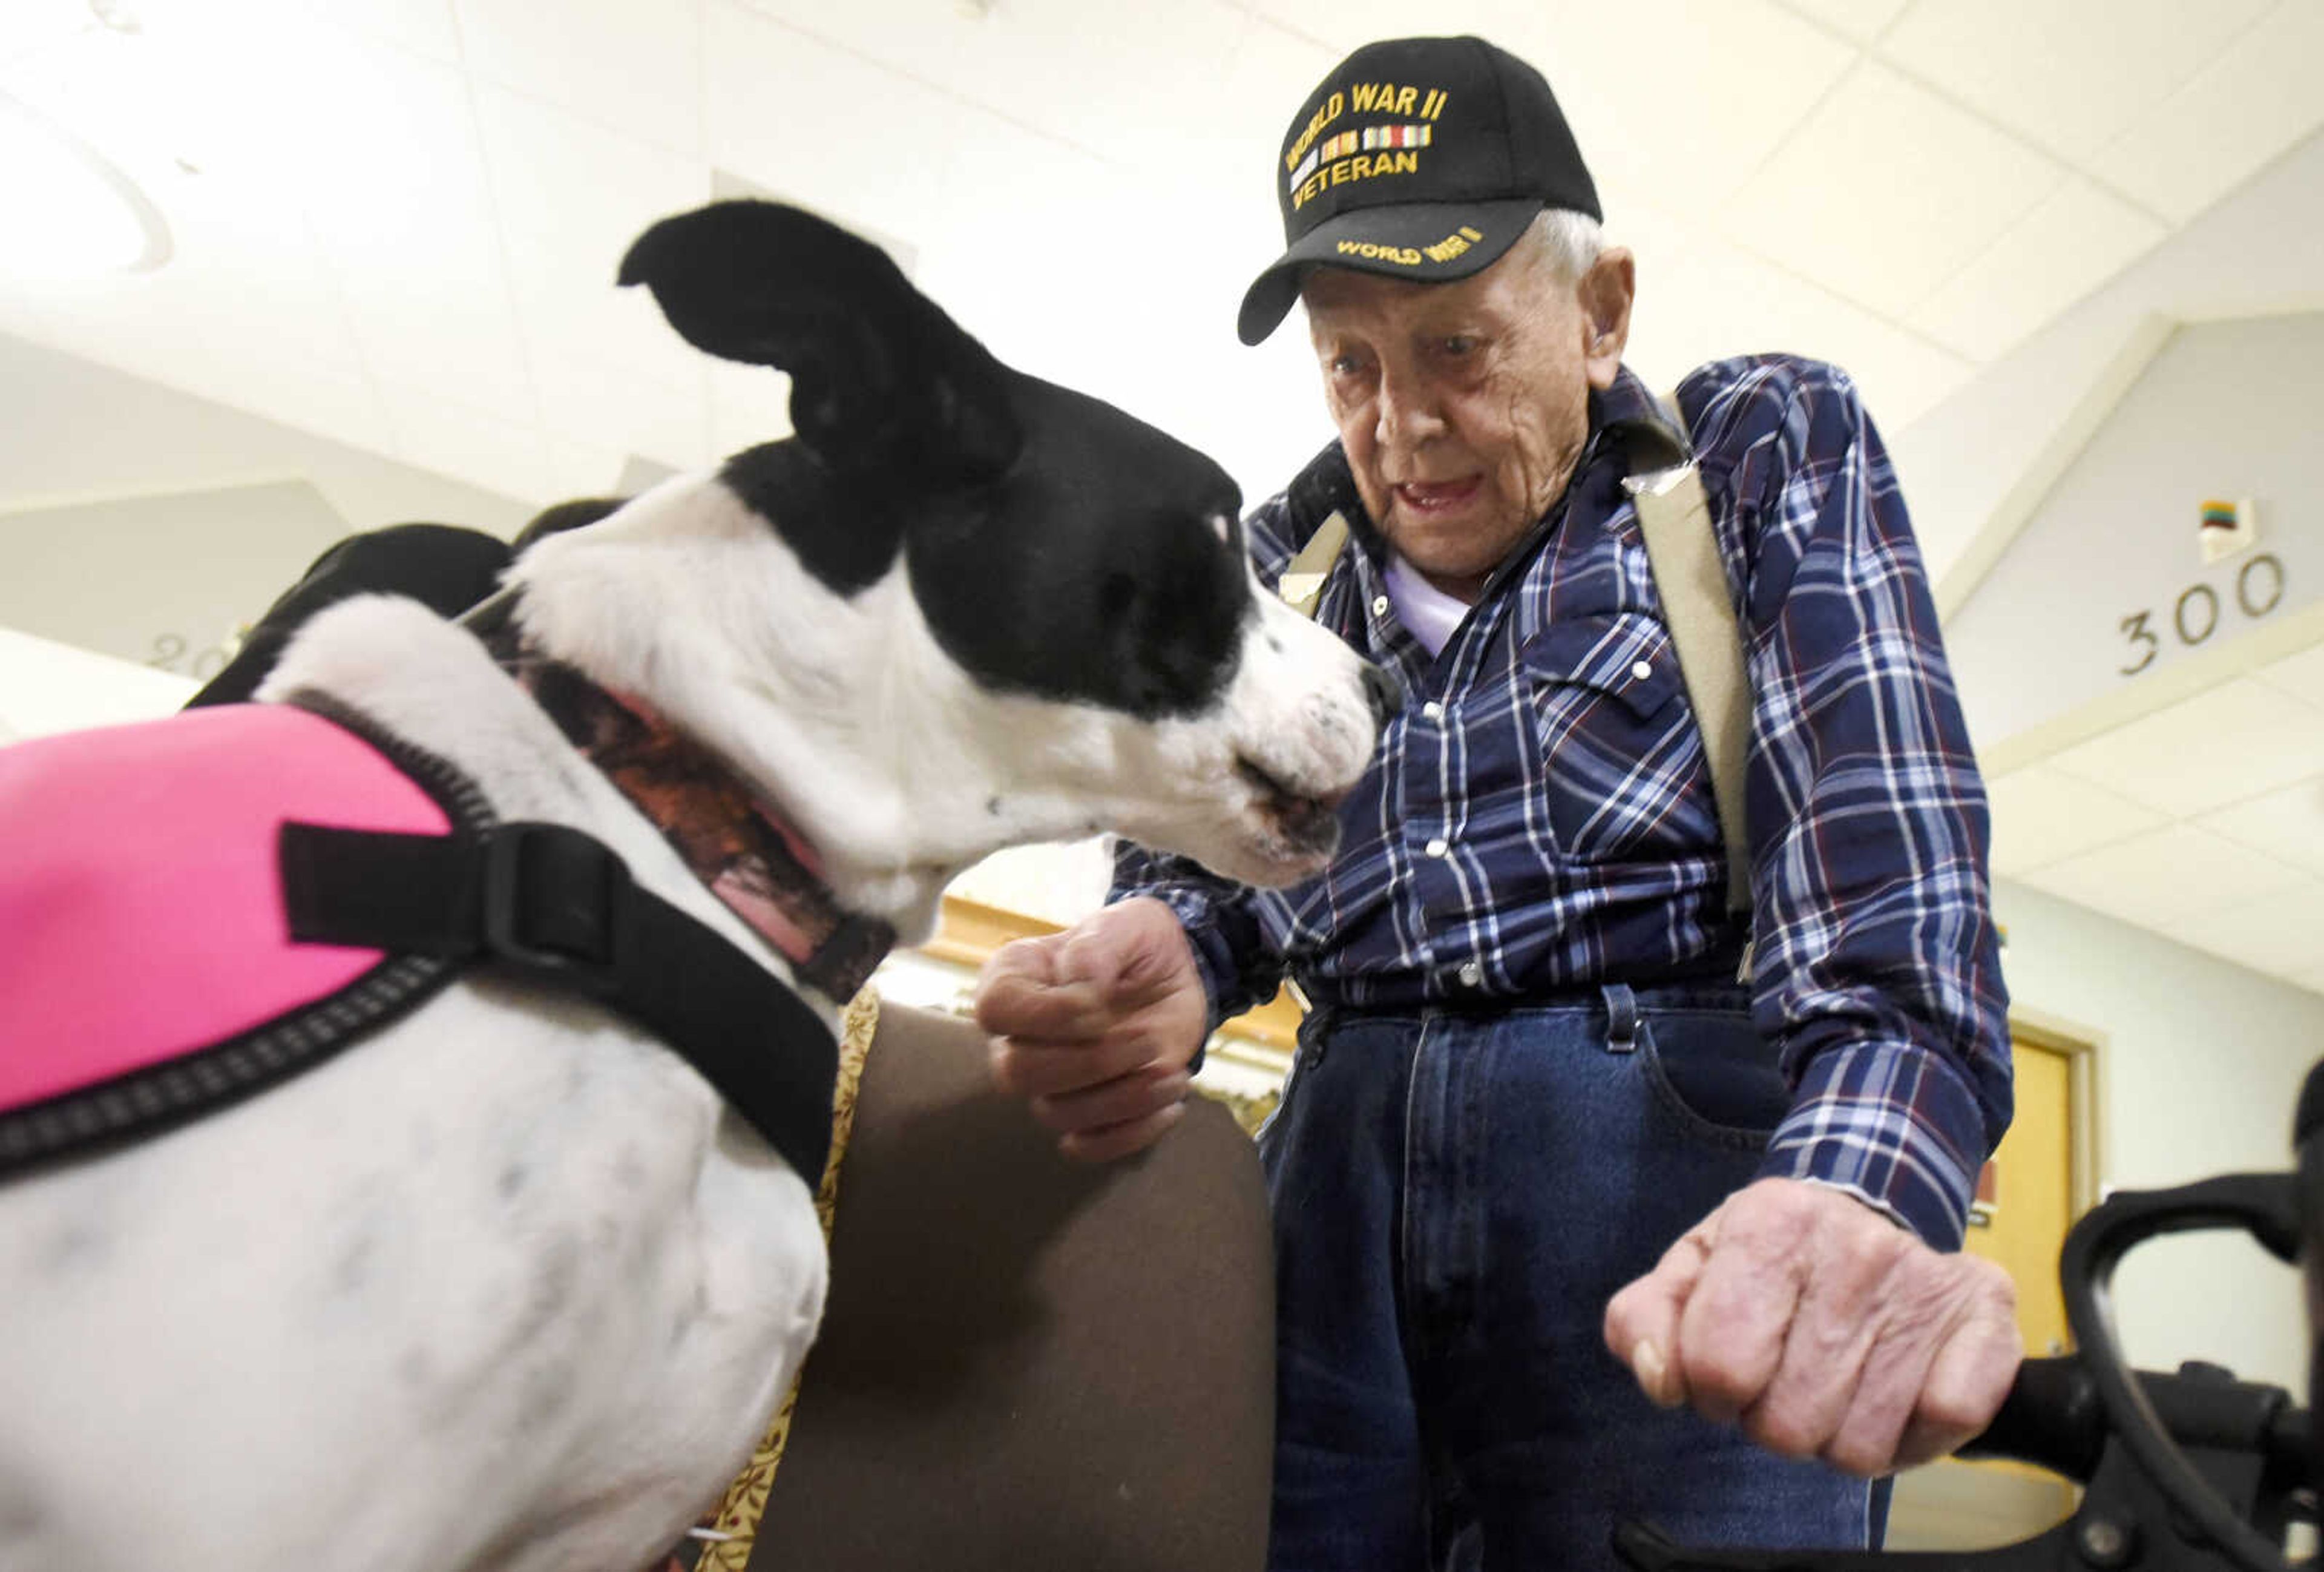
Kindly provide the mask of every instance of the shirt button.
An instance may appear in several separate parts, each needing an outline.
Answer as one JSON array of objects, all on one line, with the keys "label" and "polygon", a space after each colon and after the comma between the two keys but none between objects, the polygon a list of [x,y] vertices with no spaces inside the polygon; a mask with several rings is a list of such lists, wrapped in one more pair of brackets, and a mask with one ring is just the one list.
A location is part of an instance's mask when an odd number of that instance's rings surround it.
[{"label": "shirt button", "polygon": [[1422,712],[1425,717],[1432,721],[1441,720],[1444,713],[1443,705],[1435,701],[1428,701],[1422,707]]},{"label": "shirt button", "polygon": [[1472,961],[1460,966],[1457,975],[1461,982],[1465,985],[1475,986],[1480,983],[1482,975],[1481,968],[1478,963]]},{"label": "shirt button", "polygon": [[1427,855],[1433,857],[1443,858],[1448,855],[1449,842],[1443,837],[1431,838],[1425,848]]},{"label": "shirt button", "polygon": [[1650,662],[1641,659],[1631,667],[1631,673],[1635,680],[1644,680],[1651,677],[1653,670]]},{"label": "shirt button", "polygon": [[1375,597],[1371,604],[1371,611],[1374,615],[1386,615],[1391,606],[1388,597],[1383,595]]}]

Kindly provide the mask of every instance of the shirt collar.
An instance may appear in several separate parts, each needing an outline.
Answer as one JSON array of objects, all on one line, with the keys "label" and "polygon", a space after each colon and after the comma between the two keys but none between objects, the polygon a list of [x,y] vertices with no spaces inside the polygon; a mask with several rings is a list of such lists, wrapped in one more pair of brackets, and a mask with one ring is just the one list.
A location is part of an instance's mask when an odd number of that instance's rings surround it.
[{"label": "shirt collar", "polygon": [[1636,374],[1625,366],[1618,368],[1613,383],[1604,391],[1593,391],[1589,401],[1592,432],[1619,438],[1636,469],[1681,466],[1692,458],[1692,446],[1677,413],[1658,401]]}]

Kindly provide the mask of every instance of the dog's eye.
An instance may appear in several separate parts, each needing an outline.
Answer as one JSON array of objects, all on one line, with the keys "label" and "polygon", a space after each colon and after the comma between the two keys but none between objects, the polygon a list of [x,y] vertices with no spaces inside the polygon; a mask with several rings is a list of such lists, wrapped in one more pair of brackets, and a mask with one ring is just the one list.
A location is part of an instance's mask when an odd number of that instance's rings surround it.
[{"label": "dog's eye", "polygon": [[1226,513],[1220,513],[1212,514],[1208,521],[1214,535],[1223,544],[1231,541],[1232,521]]}]

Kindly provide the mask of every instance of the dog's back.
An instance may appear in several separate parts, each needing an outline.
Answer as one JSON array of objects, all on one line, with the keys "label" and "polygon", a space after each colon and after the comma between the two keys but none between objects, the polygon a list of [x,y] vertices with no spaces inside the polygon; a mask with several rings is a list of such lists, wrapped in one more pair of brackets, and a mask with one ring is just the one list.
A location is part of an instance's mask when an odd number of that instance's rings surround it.
[{"label": "dog's back", "polygon": [[[271,1092],[153,1141],[0,1186],[0,1567],[423,1568],[622,1566],[691,1515],[741,1460],[794,1371],[821,1309],[822,1244],[806,1187],[673,1055],[594,1005],[475,976],[371,1040]],[[463,633],[402,603],[365,602],[335,612],[309,635],[281,680],[321,682],[383,721],[468,762],[503,814],[579,825],[621,849],[636,876],[704,919],[742,931]]]}]

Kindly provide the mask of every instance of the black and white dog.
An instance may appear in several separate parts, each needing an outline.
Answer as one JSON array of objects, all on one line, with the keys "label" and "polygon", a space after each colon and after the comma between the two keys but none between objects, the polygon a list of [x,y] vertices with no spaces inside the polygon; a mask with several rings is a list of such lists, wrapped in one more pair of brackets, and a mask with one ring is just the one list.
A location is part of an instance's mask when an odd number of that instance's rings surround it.
[{"label": "black and white dog", "polygon": [[[306,1074],[156,1139],[47,1167],[0,1186],[0,1568],[197,1572],[619,1572],[670,1544],[745,1460],[816,1334],[826,1269],[808,1183],[658,1041],[588,1001],[483,971]],[[930,929],[947,879],[1000,846],[1115,829],[1250,882],[1285,883],[1316,872],[1334,842],[1333,807],[1367,765],[1384,701],[1378,673],[1262,589],[1245,561],[1233,485],[1213,462],[1112,408],[1001,365],[871,246],[803,213],[762,204],[719,204],[655,226],[622,266],[701,349],[789,372],[796,436],[659,486],[594,526],[542,540],[511,570],[512,623],[529,649],[645,707],[726,766],[808,842],[837,903],[914,938]],[[793,977],[467,629],[377,596],[325,612],[290,647],[262,698],[316,692],[464,772],[503,818],[576,826],[619,853],[638,883]]]}]

